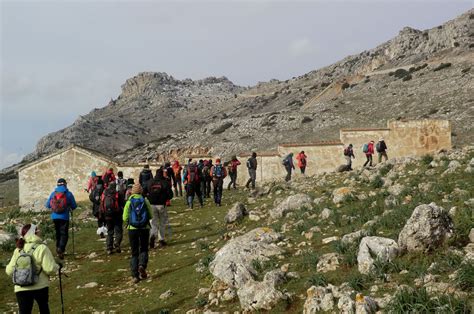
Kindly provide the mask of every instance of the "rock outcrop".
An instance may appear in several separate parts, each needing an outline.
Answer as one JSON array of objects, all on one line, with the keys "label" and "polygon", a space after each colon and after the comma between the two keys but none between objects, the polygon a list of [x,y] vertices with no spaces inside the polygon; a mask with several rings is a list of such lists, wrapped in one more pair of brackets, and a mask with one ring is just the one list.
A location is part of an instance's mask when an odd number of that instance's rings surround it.
[{"label": "rock outcrop", "polygon": [[283,201],[274,209],[270,210],[270,214],[271,218],[279,218],[285,216],[288,212],[296,210],[303,208],[312,208],[313,203],[311,197],[305,194],[295,194],[297,195],[292,195],[287,198]]},{"label": "rock outcrop", "polygon": [[374,257],[379,260],[383,262],[387,262],[393,260],[397,256],[399,252],[399,248],[397,242],[391,239],[381,237],[369,236],[362,239],[359,245],[359,249],[357,257],[358,267],[359,272],[363,274],[370,274],[373,270],[375,260]]}]

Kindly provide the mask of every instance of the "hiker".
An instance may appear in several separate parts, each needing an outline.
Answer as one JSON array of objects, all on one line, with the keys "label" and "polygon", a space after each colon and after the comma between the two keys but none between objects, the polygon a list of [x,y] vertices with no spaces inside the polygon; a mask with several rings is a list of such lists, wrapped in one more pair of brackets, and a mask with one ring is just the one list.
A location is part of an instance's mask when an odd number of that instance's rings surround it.
[{"label": "hiker", "polygon": [[283,160],[283,164],[286,170],[287,174],[285,178],[286,183],[287,182],[291,180],[291,176],[292,170],[294,170],[295,169],[293,161],[293,154],[291,151]]},{"label": "hiker", "polygon": [[[14,288],[19,309],[19,313],[32,313],[34,303],[35,299],[39,308],[39,313],[50,313],[49,304],[49,276],[56,274],[62,266],[56,262],[50,249],[45,245],[40,237],[41,233],[37,225],[31,224],[27,224],[22,227],[20,234],[21,236],[16,242],[16,248],[11,259],[5,270],[6,274],[13,278]],[[26,266],[34,265],[34,271],[37,270],[32,285],[25,285],[24,279],[30,276],[20,276],[19,271],[23,272],[27,269],[21,266],[26,262]],[[32,258],[19,255],[23,253],[31,254]],[[31,270],[32,266],[27,268]]]},{"label": "hiker", "polygon": [[150,248],[154,248],[156,238],[158,238],[158,246],[162,247],[166,246],[165,236],[166,228],[169,224],[166,206],[167,201],[171,200],[173,196],[173,192],[168,180],[164,179],[164,174],[162,169],[158,169],[153,180],[150,180],[148,184],[148,199],[151,205],[152,211],[152,215],[150,237]]},{"label": "hiker", "polygon": [[200,189],[203,200],[205,198],[206,186],[205,176],[204,169],[205,166],[204,161],[203,159],[200,159],[197,164],[198,170],[200,177]]},{"label": "hiker", "polygon": [[305,171],[307,164],[307,156],[306,156],[304,151],[301,151],[296,157],[296,158],[298,162],[298,167],[300,168],[301,174],[305,175]]},{"label": "hiker", "polygon": [[117,186],[115,182],[111,182],[107,188],[102,195],[100,209],[101,211],[101,215],[104,219],[107,230],[106,249],[108,255],[112,255],[114,248],[117,253],[121,253],[121,245],[123,234],[122,222],[123,207],[120,206],[119,201],[119,192],[117,192]]},{"label": "hiker", "polygon": [[118,194],[118,202],[121,209],[123,210],[126,201],[125,197],[126,197],[127,186],[128,180],[123,177],[123,172],[118,170],[117,174],[117,178],[115,182],[116,186],[116,190]]},{"label": "hiker", "polygon": [[146,271],[148,260],[149,234],[149,221],[152,217],[151,206],[148,200],[142,196],[143,190],[141,185],[138,183],[133,185],[132,194],[126,204],[123,213],[123,221],[127,222],[127,226],[131,251],[131,257],[130,264],[132,277],[134,283],[138,283],[141,279],[146,279],[147,275]]},{"label": "hiker", "polygon": [[346,164],[347,170],[353,170],[352,167],[352,158],[355,159],[355,156],[353,150],[353,146],[354,145],[350,144],[344,149],[344,156],[346,160]]},{"label": "hiker", "polygon": [[252,152],[252,154],[250,158],[247,161],[246,165],[248,170],[249,176],[249,178],[246,184],[246,188],[249,188],[249,185],[252,184],[252,189],[255,189],[256,176],[257,164],[257,158],[256,160],[257,155],[256,152]]},{"label": "hiker", "polygon": [[56,251],[57,255],[60,259],[64,259],[64,255],[68,239],[69,221],[70,211],[71,211],[77,208],[77,204],[73,195],[67,188],[67,183],[65,179],[61,178],[57,180],[57,186],[51,194],[46,202],[45,207],[52,210],[51,217],[55,226],[56,238]]},{"label": "hiker", "polygon": [[100,177],[95,187],[91,192],[89,195],[89,199],[92,203],[92,212],[93,216],[97,218],[98,231],[97,231],[101,238],[105,237],[104,231],[103,231],[106,224],[105,220],[103,216],[100,211],[100,207],[101,203],[102,195],[105,189],[104,184],[101,178]]},{"label": "hiker", "polygon": [[387,152],[387,147],[385,142],[383,138],[380,138],[377,144],[376,145],[376,150],[378,154],[378,163],[380,163],[382,162],[382,158],[383,156],[386,162],[388,159]]},{"label": "hiker", "polygon": [[193,203],[195,194],[197,196],[201,207],[203,207],[203,200],[202,195],[200,189],[200,179],[199,170],[196,162],[192,162],[191,158],[183,173],[183,182],[185,185],[187,200],[187,204],[189,209],[193,209]]},{"label": "hiker", "polygon": [[210,170],[212,166],[212,159],[210,159],[204,161],[203,175],[204,179],[204,189],[203,194],[205,198],[210,198],[211,186],[212,178],[210,174]]},{"label": "hiker", "polygon": [[147,190],[146,190],[148,183],[153,177],[152,173],[148,164],[146,164],[140,173],[139,178],[139,183],[142,187],[144,195],[148,194],[147,193]]},{"label": "hiker", "polygon": [[235,155],[234,155],[229,163],[229,173],[230,181],[228,184],[228,189],[229,191],[232,185],[234,189],[236,189],[237,173],[237,167],[242,164],[240,162]]},{"label": "hiker", "polygon": [[364,144],[363,148],[363,152],[365,153],[367,159],[363,166],[365,168],[368,163],[371,168],[372,166],[372,160],[373,160],[372,156],[374,153],[374,142],[372,139],[368,144]]},{"label": "hiker", "polygon": [[127,181],[127,188],[125,194],[125,202],[130,198],[132,189],[135,183],[133,178],[128,178]]},{"label": "hiker", "polygon": [[86,189],[85,189],[87,193],[90,193],[95,187],[99,178],[96,174],[95,171],[92,171],[90,176],[88,180],[87,187]]},{"label": "hiker", "polygon": [[221,162],[220,158],[216,159],[216,163],[212,166],[210,170],[210,174],[212,178],[213,186],[214,201],[217,206],[221,206],[222,195],[223,189],[223,183],[224,179],[227,175],[227,173],[225,168],[221,163]]},{"label": "hiker", "polygon": [[[170,162],[166,162],[164,166],[163,172],[163,176],[166,178],[169,183],[170,188],[174,185],[177,179],[176,178]],[[171,201],[172,197],[166,201],[166,206],[171,206]]]},{"label": "hiker", "polygon": [[116,179],[113,168],[109,168],[104,174],[102,177],[103,182],[104,186],[105,190],[111,182],[115,182]]},{"label": "hiker", "polygon": [[[173,164],[172,168],[174,173],[175,179],[174,184],[173,182],[174,191],[176,198],[178,195],[178,191],[179,191],[179,196],[182,197],[182,174],[181,176],[182,169],[181,165],[180,165],[178,160],[176,160]],[[179,190],[178,190],[178,186],[179,186]]]}]

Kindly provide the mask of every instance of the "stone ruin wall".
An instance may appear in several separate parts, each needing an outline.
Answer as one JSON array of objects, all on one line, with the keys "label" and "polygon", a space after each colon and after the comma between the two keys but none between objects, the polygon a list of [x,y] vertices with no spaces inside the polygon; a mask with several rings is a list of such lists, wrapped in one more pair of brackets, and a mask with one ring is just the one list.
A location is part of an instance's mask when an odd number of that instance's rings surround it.
[{"label": "stone ruin wall", "polygon": [[68,189],[72,191],[77,201],[81,201],[88,200],[88,194],[84,190],[87,185],[87,181],[91,173],[91,169],[102,170],[115,165],[109,161],[98,157],[95,154],[73,148],[36,163],[23,171],[19,171],[19,194],[20,206],[26,205],[32,206],[34,210],[41,210],[50,194],[54,189],[59,178],[64,178],[68,183]]}]

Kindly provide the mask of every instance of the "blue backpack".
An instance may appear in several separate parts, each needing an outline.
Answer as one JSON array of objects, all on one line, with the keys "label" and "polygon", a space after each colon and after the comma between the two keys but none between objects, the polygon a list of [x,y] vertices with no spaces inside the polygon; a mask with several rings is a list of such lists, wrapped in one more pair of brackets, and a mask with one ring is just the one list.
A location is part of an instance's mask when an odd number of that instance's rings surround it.
[{"label": "blue backpack", "polygon": [[213,177],[214,176],[216,178],[221,178],[223,175],[223,166],[221,164],[218,164],[214,165]]},{"label": "blue backpack", "polygon": [[140,228],[144,228],[149,224],[149,220],[147,208],[145,204],[145,201],[143,197],[139,197],[141,198],[131,198],[129,199],[130,203],[129,225],[140,229]]},{"label": "blue backpack", "polygon": [[363,146],[363,150],[362,148],[363,153],[367,153],[368,151],[368,145],[366,142]]}]

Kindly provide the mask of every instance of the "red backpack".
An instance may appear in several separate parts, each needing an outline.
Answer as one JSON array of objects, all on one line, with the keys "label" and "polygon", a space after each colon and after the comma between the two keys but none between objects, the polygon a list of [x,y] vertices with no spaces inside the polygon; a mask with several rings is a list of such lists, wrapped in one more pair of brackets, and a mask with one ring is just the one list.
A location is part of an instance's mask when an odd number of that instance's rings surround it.
[{"label": "red backpack", "polygon": [[55,192],[53,196],[50,200],[50,207],[53,212],[59,214],[65,212],[67,207],[67,200],[66,193],[64,192]]},{"label": "red backpack", "polygon": [[189,164],[187,167],[187,183],[197,182],[199,181],[198,170],[197,165],[193,164]]},{"label": "red backpack", "polygon": [[104,193],[104,197],[101,206],[101,212],[107,216],[111,216],[119,211],[118,200],[118,194],[117,192],[113,193],[108,192],[110,191],[105,191]]}]

